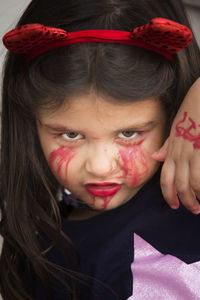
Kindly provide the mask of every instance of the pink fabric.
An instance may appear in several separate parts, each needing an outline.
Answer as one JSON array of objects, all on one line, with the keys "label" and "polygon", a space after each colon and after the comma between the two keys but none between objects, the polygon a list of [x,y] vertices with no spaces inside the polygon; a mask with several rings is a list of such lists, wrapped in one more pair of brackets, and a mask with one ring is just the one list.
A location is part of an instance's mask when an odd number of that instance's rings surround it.
[{"label": "pink fabric", "polygon": [[131,266],[133,277],[133,295],[127,299],[130,300],[146,300],[144,299],[153,300],[195,300],[200,299],[200,261],[189,265],[179,259],[170,255],[164,255],[158,251],[139,236],[134,234],[135,259]]}]

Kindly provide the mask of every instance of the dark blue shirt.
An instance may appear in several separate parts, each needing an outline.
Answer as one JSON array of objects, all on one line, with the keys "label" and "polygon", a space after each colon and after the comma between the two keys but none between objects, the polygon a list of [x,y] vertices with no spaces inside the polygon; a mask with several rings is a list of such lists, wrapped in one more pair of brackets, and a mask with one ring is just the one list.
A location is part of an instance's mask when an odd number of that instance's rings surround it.
[{"label": "dark blue shirt", "polygon": [[[112,300],[116,299],[125,300],[129,298],[137,300],[178,299],[183,300],[200,299],[200,262],[200,216],[194,215],[181,206],[178,210],[173,210],[164,202],[159,184],[159,177],[157,174],[127,203],[113,210],[108,211],[86,220],[78,221],[70,221],[65,216],[65,208],[63,203],[61,208],[63,226],[63,230],[72,240],[80,256],[80,273],[86,277],[81,277],[84,283],[80,283],[79,287],[81,300]],[[71,299],[64,287],[56,288],[55,300]],[[62,265],[62,260],[56,249],[53,249],[50,256],[52,260]],[[45,300],[39,287],[39,299]]]}]

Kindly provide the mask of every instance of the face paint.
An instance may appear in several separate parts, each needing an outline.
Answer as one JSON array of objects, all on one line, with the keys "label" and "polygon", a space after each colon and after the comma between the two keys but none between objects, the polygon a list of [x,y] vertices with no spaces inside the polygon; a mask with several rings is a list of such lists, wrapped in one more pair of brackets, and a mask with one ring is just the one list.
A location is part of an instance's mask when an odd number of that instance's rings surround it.
[{"label": "face paint", "polygon": [[200,149],[200,133],[196,134],[196,135],[191,133],[191,130],[194,130],[198,127],[196,126],[200,127],[200,125],[196,125],[195,121],[193,120],[191,119],[193,118],[188,117],[188,122],[189,120],[190,124],[188,128],[185,128],[182,126],[179,125],[182,124],[186,123],[187,119],[187,112],[184,112],[184,114],[183,119],[178,122],[176,126],[176,137],[181,137],[184,139],[189,141],[193,143],[193,144],[194,149]]},{"label": "face paint", "polygon": [[70,162],[75,155],[75,153],[74,151],[70,149],[66,149],[62,146],[50,153],[49,162],[50,167],[53,169],[53,163],[55,162],[57,163],[57,167],[56,172],[58,177],[61,178],[62,178],[61,173],[61,169],[64,164],[65,166],[65,182],[67,182],[67,176],[68,166]]},{"label": "face paint", "polygon": [[[76,198],[80,199],[94,209],[107,210],[116,208],[130,200],[141,188],[153,174],[157,171],[159,164],[151,159],[151,154],[161,146],[163,136],[165,129],[165,114],[157,98],[146,99],[139,101],[128,103],[114,103],[91,93],[67,100],[59,109],[50,114],[49,111],[42,110],[40,114],[40,122],[38,125],[38,132],[42,148],[53,174],[61,185],[71,191]],[[91,181],[98,184],[103,181],[120,185],[121,189],[117,191],[112,187],[98,187],[98,192],[93,190],[93,194],[85,189],[85,185]],[[123,131],[138,131],[139,134],[134,137],[128,138],[122,135]],[[68,133],[77,133],[77,136],[64,136]]]},{"label": "face paint", "polygon": [[134,187],[138,185],[143,177],[144,176],[149,173],[149,167],[147,166],[146,157],[141,147],[141,143],[142,144],[144,140],[140,141],[140,142],[132,144],[131,149],[129,147],[126,149],[120,149],[119,151],[119,155],[120,155],[123,162],[123,168],[124,174],[121,178],[128,178],[132,187]]},{"label": "face paint", "polygon": [[94,140],[101,140],[101,138],[95,137],[91,138]]},{"label": "face paint", "polygon": [[[102,197],[101,199],[103,202],[101,209],[104,210],[106,210],[108,205],[112,199],[114,197]],[[92,206],[94,206],[95,208],[96,198],[97,197],[93,197],[92,200]]]}]

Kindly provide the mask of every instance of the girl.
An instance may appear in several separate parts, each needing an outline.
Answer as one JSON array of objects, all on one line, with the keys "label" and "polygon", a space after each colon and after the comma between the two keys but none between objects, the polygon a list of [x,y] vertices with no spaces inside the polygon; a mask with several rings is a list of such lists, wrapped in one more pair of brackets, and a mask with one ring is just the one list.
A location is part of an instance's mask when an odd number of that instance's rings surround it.
[{"label": "girl", "polygon": [[[198,238],[199,216],[190,213],[182,206],[177,210],[171,210],[164,202],[159,186],[160,169],[157,160],[163,155],[153,153],[160,148],[168,135],[171,123],[188,89],[199,76],[200,58],[198,48],[187,27],[179,24],[189,25],[180,1],[139,0],[65,1],[31,1],[18,24],[18,28],[4,36],[4,44],[10,50],[5,67],[3,94],[1,174],[1,233],[4,238],[1,260],[0,288],[4,299],[88,299],[198,299],[200,244]],[[185,108],[188,104],[188,98],[177,116],[172,128],[176,135],[174,140],[182,145],[182,140],[187,146],[187,154],[199,150],[199,136],[194,118]],[[173,203],[175,195],[171,190],[167,198]],[[194,199],[193,191],[188,188],[190,198]],[[176,150],[170,155],[176,159]],[[175,54],[179,50],[191,43],[188,47]],[[57,201],[61,194],[62,201]]]}]

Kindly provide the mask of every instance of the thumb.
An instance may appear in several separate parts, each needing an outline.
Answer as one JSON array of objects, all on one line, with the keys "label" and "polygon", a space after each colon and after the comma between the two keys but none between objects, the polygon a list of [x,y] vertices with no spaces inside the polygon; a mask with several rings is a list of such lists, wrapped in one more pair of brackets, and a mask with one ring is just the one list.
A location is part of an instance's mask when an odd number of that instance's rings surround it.
[{"label": "thumb", "polygon": [[167,154],[169,142],[169,138],[168,138],[160,149],[152,154],[151,156],[153,160],[157,161],[162,162],[165,160]]}]

